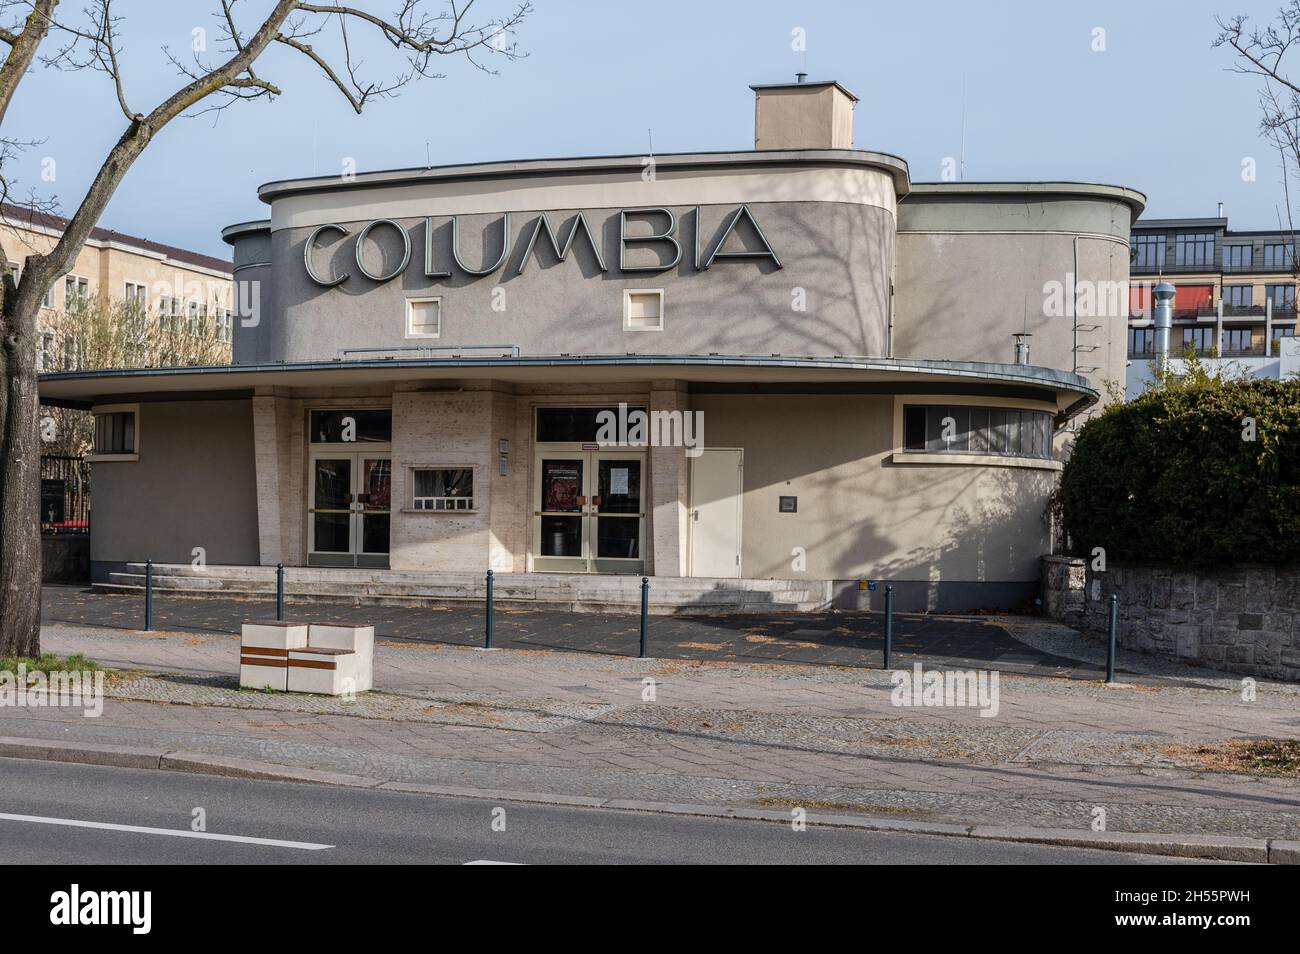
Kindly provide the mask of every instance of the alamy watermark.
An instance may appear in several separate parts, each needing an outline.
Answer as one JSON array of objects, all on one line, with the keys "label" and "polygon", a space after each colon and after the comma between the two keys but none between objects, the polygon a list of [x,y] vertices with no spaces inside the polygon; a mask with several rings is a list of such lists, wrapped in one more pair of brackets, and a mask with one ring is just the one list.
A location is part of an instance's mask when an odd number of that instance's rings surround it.
[{"label": "alamy watermark", "polygon": [[646,411],[640,408],[630,408],[625,402],[620,402],[617,413],[611,409],[600,410],[597,415],[597,443],[604,447],[685,447],[687,457],[700,457],[704,448],[704,424],[702,411],[661,410]]},{"label": "alamy watermark", "polygon": [[0,670],[0,708],[81,707],[86,718],[102,716],[104,697],[104,673],[100,671],[61,670],[48,672],[28,668],[26,663],[19,663],[15,671]]},{"label": "alamy watermark", "polygon": [[891,673],[891,704],[901,707],[965,707],[978,708],[980,717],[994,717],[998,714],[1000,673],[996,671],[982,671],[924,670],[921,663],[915,663],[912,670],[897,670]]}]

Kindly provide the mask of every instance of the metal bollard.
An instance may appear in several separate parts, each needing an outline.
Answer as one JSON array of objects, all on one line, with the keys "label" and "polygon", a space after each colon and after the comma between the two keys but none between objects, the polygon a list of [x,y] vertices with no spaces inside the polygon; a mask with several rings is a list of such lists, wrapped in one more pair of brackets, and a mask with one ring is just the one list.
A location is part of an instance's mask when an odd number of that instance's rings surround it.
[{"label": "metal bollard", "polygon": [[892,585],[887,584],[885,588],[885,614],[883,659],[882,668],[888,671],[891,667],[893,625],[893,608]]},{"label": "metal bollard", "polygon": [[284,567],[282,562],[278,562],[276,568],[276,621],[280,622],[284,622],[285,586]]},{"label": "metal bollard", "polygon": [[493,610],[493,596],[494,574],[490,568],[486,574],[485,639],[484,649],[492,649],[492,642],[494,621]]},{"label": "metal bollard", "polygon": [[1113,683],[1115,679],[1115,668],[1117,625],[1117,614],[1118,596],[1113,593],[1110,598],[1107,643],[1106,683]]},{"label": "metal bollard", "polygon": [[145,602],[145,613],[144,630],[149,631],[153,631],[153,596],[152,592],[153,584],[153,564],[151,558],[146,565]]},{"label": "metal bollard", "polygon": [[639,658],[648,658],[648,600],[650,584],[648,577],[643,577],[641,584],[640,632]]}]

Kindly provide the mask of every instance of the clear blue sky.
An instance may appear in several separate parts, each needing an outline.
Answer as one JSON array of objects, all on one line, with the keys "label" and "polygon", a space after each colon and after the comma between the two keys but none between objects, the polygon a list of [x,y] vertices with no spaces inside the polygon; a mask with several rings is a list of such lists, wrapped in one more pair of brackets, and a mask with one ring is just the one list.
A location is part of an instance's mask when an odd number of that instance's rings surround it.
[{"label": "clear blue sky", "polygon": [[[856,145],[901,155],[909,162],[914,182],[939,179],[941,161],[960,150],[963,83],[966,91],[966,179],[1083,179],[1128,185],[1147,193],[1154,216],[1213,215],[1222,200],[1234,229],[1272,228],[1282,196],[1276,158],[1259,137],[1255,79],[1228,72],[1228,52],[1211,49],[1215,13],[1270,18],[1282,0],[1091,0],[1087,3],[1005,2],[783,2],[535,0],[536,10],[517,35],[529,56],[488,76],[459,61],[445,62],[446,78],[423,82],[357,116],[309,63],[293,52],[277,48],[258,69],[286,91],[273,102],[239,103],[220,115],[181,120],[166,128],[131,170],[100,225],[223,256],[222,225],[267,215],[255,187],[271,179],[338,172],[344,157],[353,157],[360,171],[425,164],[426,142],[434,163],[592,154],[644,153],[650,128],[656,152],[752,148],[752,83],[790,80],[803,67],[813,79],[837,79],[858,95]],[[65,213],[71,210],[124,123],[104,76],[39,69],[25,79],[6,123],[6,135],[45,139],[16,165],[23,183],[57,194]],[[128,96],[134,109],[145,112],[178,83],[160,47],[187,50],[194,26],[214,26],[212,0],[121,1]],[[364,53],[383,76],[392,72],[392,57],[373,44]],[[807,59],[791,50],[791,30],[807,32]],[[40,160],[57,160],[57,182],[40,182]],[[1258,159],[1258,181],[1242,182],[1241,161]],[[271,5],[267,0],[244,0],[245,22]],[[357,0],[358,5],[387,13],[395,0]],[[1106,51],[1091,51],[1096,27],[1106,30]],[[502,0],[477,0],[485,11],[502,11]]]}]

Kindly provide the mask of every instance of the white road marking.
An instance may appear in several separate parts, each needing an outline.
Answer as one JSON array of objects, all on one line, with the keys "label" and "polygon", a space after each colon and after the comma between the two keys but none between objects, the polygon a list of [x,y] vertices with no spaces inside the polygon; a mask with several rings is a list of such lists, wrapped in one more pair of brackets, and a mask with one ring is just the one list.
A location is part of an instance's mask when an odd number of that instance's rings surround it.
[{"label": "white road marking", "polygon": [[462,865],[518,865],[522,863],[518,863],[481,859],[479,860],[467,861]]},{"label": "white road marking", "polygon": [[60,826],[96,829],[141,834],[146,834],[230,842],[307,850],[323,850],[335,847],[331,845],[245,836],[131,825],[8,813],[0,813],[0,821],[4,820]]}]

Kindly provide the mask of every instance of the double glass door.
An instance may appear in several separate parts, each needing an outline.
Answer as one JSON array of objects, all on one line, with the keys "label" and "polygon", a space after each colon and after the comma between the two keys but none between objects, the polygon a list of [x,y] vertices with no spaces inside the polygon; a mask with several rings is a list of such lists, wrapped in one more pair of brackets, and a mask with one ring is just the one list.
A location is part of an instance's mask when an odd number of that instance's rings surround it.
[{"label": "double glass door", "polygon": [[310,464],[309,544],[308,565],[329,566],[388,567],[391,494],[391,460],[390,455],[370,452],[339,452],[322,450],[312,453]]},{"label": "double glass door", "polygon": [[643,472],[645,455],[639,452],[575,451],[540,451],[535,460],[535,500],[533,546],[535,571],[642,573],[645,517]]}]

